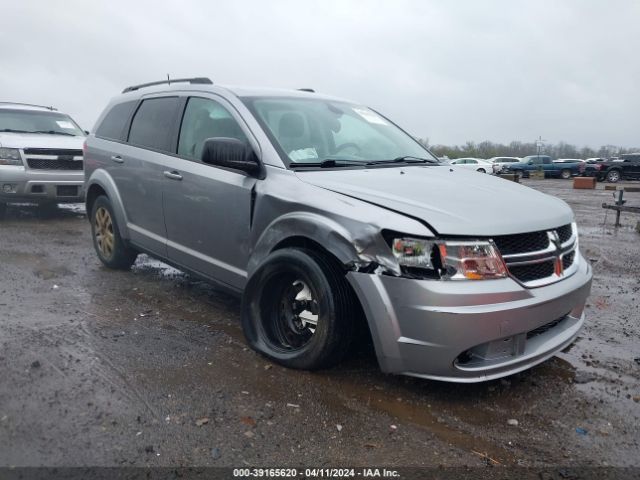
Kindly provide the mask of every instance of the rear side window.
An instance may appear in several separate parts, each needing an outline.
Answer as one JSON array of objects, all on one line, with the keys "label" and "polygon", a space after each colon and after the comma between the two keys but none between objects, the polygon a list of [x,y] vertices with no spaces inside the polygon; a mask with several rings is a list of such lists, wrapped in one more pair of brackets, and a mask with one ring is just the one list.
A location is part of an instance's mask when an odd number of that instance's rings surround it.
[{"label": "rear side window", "polygon": [[137,102],[135,100],[114,105],[106,115],[96,130],[95,135],[102,138],[114,140],[123,140],[124,136],[124,128]]},{"label": "rear side window", "polygon": [[144,100],[138,109],[132,121],[128,139],[129,143],[137,146],[149,148],[162,151],[171,151],[172,128],[174,124],[177,109],[179,101],[177,97],[162,97]]}]

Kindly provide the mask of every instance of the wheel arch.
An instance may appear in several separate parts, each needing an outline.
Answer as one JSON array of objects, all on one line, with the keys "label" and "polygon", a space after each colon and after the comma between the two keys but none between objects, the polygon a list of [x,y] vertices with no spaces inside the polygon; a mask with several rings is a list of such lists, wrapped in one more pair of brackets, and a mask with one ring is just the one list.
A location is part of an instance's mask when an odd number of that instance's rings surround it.
[{"label": "wheel arch", "polygon": [[85,203],[87,216],[91,221],[91,212],[96,199],[102,195],[106,196],[109,200],[113,209],[120,235],[124,239],[130,238],[127,226],[127,219],[123,203],[116,186],[111,176],[105,170],[95,170],[87,182],[86,193],[86,198]]}]

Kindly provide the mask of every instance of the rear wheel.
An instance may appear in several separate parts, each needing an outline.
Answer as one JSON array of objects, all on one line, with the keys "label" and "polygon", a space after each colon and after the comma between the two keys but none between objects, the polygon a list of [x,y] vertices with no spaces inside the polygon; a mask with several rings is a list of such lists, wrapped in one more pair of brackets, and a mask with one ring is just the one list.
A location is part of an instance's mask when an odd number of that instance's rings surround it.
[{"label": "rear wheel", "polygon": [[481,173],[486,173],[486,170],[483,168],[478,168],[477,171]]},{"label": "rear wheel", "polygon": [[621,176],[619,170],[612,170],[607,173],[606,178],[607,181],[612,183],[616,183],[620,180]]},{"label": "rear wheel", "polygon": [[560,174],[562,179],[570,179],[571,177],[571,171],[568,169],[563,169]]},{"label": "rear wheel", "polygon": [[100,196],[95,200],[91,214],[91,224],[93,241],[94,247],[99,258],[104,265],[113,269],[129,269],[134,262],[137,256],[137,252],[124,243],[120,235],[116,219],[113,213],[113,209],[109,200],[106,196]]},{"label": "rear wheel", "polygon": [[356,312],[354,295],[337,263],[325,254],[306,249],[288,248],[272,253],[258,269],[248,282],[242,301],[242,324],[244,333],[251,347],[276,362],[291,368],[314,370],[329,367],[339,362],[347,351],[353,336]]}]

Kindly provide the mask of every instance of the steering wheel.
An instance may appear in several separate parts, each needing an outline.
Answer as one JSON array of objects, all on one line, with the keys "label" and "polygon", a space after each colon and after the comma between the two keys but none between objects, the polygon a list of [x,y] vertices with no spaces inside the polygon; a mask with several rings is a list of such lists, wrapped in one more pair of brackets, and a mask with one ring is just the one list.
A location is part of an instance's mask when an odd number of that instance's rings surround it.
[{"label": "steering wheel", "polygon": [[361,152],[361,148],[356,144],[352,142],[347,142],[336,147],[336,149],[334,153],[336,154],[342,150],[346,149],[347,148],[353,148],[356,150],[355,154],[360,154]]}]

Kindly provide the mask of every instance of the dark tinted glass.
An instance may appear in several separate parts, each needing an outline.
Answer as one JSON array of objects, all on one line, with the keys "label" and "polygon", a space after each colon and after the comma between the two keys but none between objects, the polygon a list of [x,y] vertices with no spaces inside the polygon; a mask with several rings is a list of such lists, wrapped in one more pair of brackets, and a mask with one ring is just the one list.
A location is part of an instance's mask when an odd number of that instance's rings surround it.
[{"label": "dark tinted glass", "polygon": [[131,101],[118,104],[112,107],[110,111],[106,115],[96,130],[96,136],[108,139],[118,140],[122,140],[124,136],[124,128],[134,107],[135,107],[136,101]]},{"label": "dark tinted glass", "polygon": [[165,151],[169,151],[171,142],[171,130],[174,122],[178,104],[178,97],[164,97],[144,100],[138,109],[133,119],[128,138],[128,142],[134,145],[144,147]]}]

